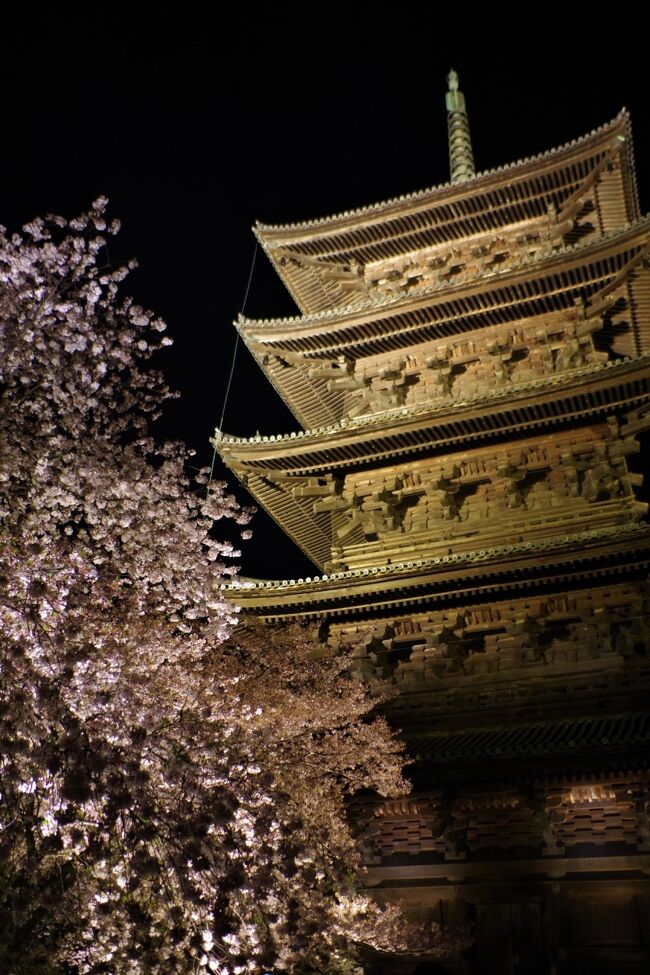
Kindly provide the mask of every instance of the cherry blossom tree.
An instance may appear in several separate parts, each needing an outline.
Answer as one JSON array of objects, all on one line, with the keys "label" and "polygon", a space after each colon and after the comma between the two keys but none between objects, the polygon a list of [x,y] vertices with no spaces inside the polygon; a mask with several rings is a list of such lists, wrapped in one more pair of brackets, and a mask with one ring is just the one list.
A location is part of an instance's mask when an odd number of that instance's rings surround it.
[{"label": "cherry blossom tree", "polygon": [[176,444],[155,444],[149,429],[169,394],[160,376],[142,364],[168,342],[163,322],[120,293],[128,268],[109,267],[105,240],[119,228],[106,222],[106,200],[78,219],[35,220],[16,235],[0,234],[0,779],[0,970],[9,973],[137,973],[348,972],[355,966],[359,947],[407,948],[396,910],[382,915],[360,888],[360,863],[345,812],[346,798],[363,788],[393,795],[404,793],[401,750],[374,709],[376,701],[325,648],[317,656],[307,635],[239,626],[220,585],[233,574],[234,547],[218,540],[215,523],[227,518],[245,532],[250,516],[220,484],[187,477],[188,452]]}]

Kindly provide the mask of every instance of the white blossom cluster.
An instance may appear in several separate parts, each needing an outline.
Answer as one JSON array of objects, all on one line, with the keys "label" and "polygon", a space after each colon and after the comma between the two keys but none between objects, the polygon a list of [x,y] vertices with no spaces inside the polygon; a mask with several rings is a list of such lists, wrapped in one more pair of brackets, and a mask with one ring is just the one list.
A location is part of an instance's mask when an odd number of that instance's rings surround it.
[{"label": "white blossom cluster", "polygon": [[359,943],[387,950],[392,923],[359,890],[361,865],[346,816],[345,799],[362,788],[395,795],[404,791],[401,751],[382,720],[370,717],[375,701],[362,685],[350,679],[343,660],[316,659],[306,635],[241,627],[220,586],[234,571],[228,560],[238,553],[214,537],[214,522],[224,517],[245,525],[250,518],[220,484],[188,481],[185,451],[176,444],[154,445],[148,426],[169,394],[159,377],[141,364],[166,341],[163,323],[118,292],[128,269],[105,266],[105,240],[118,227],[105,221],[106,200],[98,200],[89,214],[69,222],[56,218],[34,221],[19,235],[0,234],[0,935],[0,972],[154,975],[203,971],[229,975],[251,972],[349,972]]}]

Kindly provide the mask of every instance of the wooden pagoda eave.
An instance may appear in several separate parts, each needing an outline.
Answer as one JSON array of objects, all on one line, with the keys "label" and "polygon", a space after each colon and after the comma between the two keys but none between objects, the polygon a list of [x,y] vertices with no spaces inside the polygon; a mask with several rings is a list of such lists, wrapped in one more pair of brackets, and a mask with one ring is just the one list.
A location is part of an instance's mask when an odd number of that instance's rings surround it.
[{"label": "wooden pagoda eave", "polygon": [[565,585],[569,588],[580,581],[645,571],[650,567],[650,526],[637,524],[584,532],[561,538],[435,558],[295,580],[272,581],[240,579],[237,585],[224,586],[224,595],[244,611],[272,620],[358,615],[406,610],[416,605],[430,605],[456,599],[495,597],[499,594]]},{"label": "wooden pagoda eave", "polygon": [[[628,752],[634,746],[643,746],[647,758],[650,741],[650,712],[635,710],[603,715],[600,720],[579,714],[545,721],[537,720],[496,725],[476,726],[464,730],[447,728],[439,731],[429,731],[409,728],[407,734],[409,744],[427,764],[437,766],[462,760],[472,764],[480,764],[497,755],[500,762],[526,756],[532,765],[535,759],[545,761],[549,754],[563,752],[576,756],[576,747],[590,750],[593,757],[594,746],[602,746],[603,726],[607,725],[610,730],[606,737],[607,750],[611,756],[613,747]],[[531,756],[529,743],[525,740],[533,733],[536,738],[535,754]]]},{"label": "wooden pagoda eave", "polygon": [[488,437],[502,443],[507,436],[520,438],[551,426],[564,427],[587,423],[594,417],[607,417],[639,408],[632,422],[622,427],[623,436],[639,432],[650,424],[650,356],[620,364],[583,368],[552,382],[528,384],[525,392],[519,387],[517,399],[512,390],[465,404],[454,403],[445,410],[401,410],[378,414],[375,418],[302,435],[275,439],[259,438],[240,444],[226,439],[214,441],[225,463],[233,470],[253,497],[321,570],[331,558],[332,542],[330,515],[304,502],[300,489],[305,478],[349,474],[356,468],[375,468],[422,457],[442,456],[451,449],[476,449]]},{"label": "wooden pagoda eave", "polygon": [[278,474],[309,475],[381,461],[388,458],[405,457],[426,449],[438,453],[450,447],[475,443],[486,437],[500,437],[537,429],[543,425],[585,421],[590,417],[633,408],[650,402],[650,359],[649,355],[628,360],[583,367],[559,376],[506,387],[491,395],[463,401],[449,401],[440,406],[404,407],[297,434],[240,439],[217,432],[213,442],[224,462],[241,477],[250,474],[264,476]]},{"label": "wooden pagoda eave", "polygon": [[[617,139],[622,141],[620,179],[606,187],[607,229],[635,221],[639,214],[637,193],[635,184],[630,121],[627,112],[622,112],[613,122],[594,133],[561,149],[481,175],[460,184],[451,184],[330,218],[282,227],[257,226],[254,231],[281,278],[304,313],[343,305],[341,292],[329,287],[318,271],[351,261],[367,265],[423,248],[433,247],[482,233],[496,231],[524,220],[541,218],[550,202],[561,210],[585,187]],[[299,264],[286,259],[294,254]]]},{"label": "wooden pagoda eave", "polygon": [[625,108],[613,120],[590,133],[558,148],[487,171],[461,183],[448,183],[335,215],[291,224],[273,225],[258,223],[253,229],[261,243],[286,244],[303,240],[318,239],[339,233],[345,229],[383,223],[392,217],[398,217],[407,212],[444,204],[452,206],[466,199],[475,199],[483,193],[504,186],[511,186],[515,183],[580,162],[607,150],[613,138],[619,135],[624,137],[626,145],[631,149],[631,118]]},{"label": "wooden pagoda eave", "polygon": [[472,337],[497,329],[525,330],[536,321],[543,326],[552,320],[575,316],[581,307],[587,316],[603,316],[608,296],[623,296],[634,304],[627,333],[617,336],[614,353],[633,356],[650,349],[650,276],[644,263],[650,247],[650,216],[631,227],[601,239],[567,248],[558,253],[479,278],[461,281],[444,289],[431,289],[388,301],[374,302],[371,307],[270,322],[240,319],[235,325],[260,368],[304,428],[340,420],[343,410],[342,398],[322,379],[312,377],[312,369],[320,363],[352,363],[402,353],[425,343],[459,341],[471,333]]},{"label": "wooden pagoda eave", "polygon": [[[595,277],[594,283],[597,288],[603,277],[615,276],[626,264],[626,254],[646,248],[650,239],[650,214],[633,225],[593,240],[561,248],[549,255],[479,276],[460,277],[453,282],[391,298],[370,300],[364,307],[355,305],[340,309],[282,319],[252,320],[241,317],[234,325],[252,348],[263,345],[266,353],[279,352],[283,346],[297,354],[323,354],[334,357],[350,344],[361,346],[375,333],[389,329],[388,322],[394,322],[395,331],[402,332],[405,326],[404,317],[422,310],[439,309],[447,313],[440,316],[441,321],[467,316],[462,302],[479,298],[475,314],[486,316],[486,298],[496,291],[504,290],[504,302],[518,300],[515,289],[524,287],[526,298],[549,297],[549,289],[541,286],[536,296],[535,287],[555,275],[560,276],[574,269],[594,266],[610,259],[612,266]],[[374,326],[369,335],[362,332]]]}]

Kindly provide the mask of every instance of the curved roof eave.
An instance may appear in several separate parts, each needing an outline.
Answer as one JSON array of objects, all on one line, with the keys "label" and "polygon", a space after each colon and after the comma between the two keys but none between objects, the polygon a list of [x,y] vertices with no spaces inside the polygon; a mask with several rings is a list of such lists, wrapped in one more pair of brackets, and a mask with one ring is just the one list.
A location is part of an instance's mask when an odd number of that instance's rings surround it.
[{"label": "curved roof eave", "polygon": [[559,376],[548,376],[496,390],[492,393],[434,405],[430,403],[399,407],[381,412],[344,420],[309,430],[267,436],[237,437],[217,429],[212,442],[226,465],[253,463],[262,464],[273,456],[287,462],[289,456],[297,458],[330,449],[350,441],[366,445],[382,437],[395,436],[401,426],[430,430],[440,423],[464,422],[470,412],[483,415],[487,406],[501,405],[511,413],[520,401],[524,404],[546,394],[555,397],[577,395],[578,387],[586,388],[630,382],[634,373],[646,383],[650,380],[650,354],[636,357],[583,366]]},{"label": "curved roof eave", "polygon": [[370,312],[383,312],[388,309],[399,310],[401,304],[407,305],[416,301],[421,303],[439,294],[444,295],[446,300],[458,294],[462,294],[464,289],[475,289],[479,283],[496,283],[519,276],[534,267],[552,266],[563,259],[592,251],[596,253],[611,244],[650,230],[650,214],[646,214],[634,223],[601,235],[597,238],[565,245],[542,257],[534,257],[488,275],[459,277],[452,287],[446,282],[442,284],[429,286],[406,296],[390,296],[369,299],[365,304],[357,303],[337,308],[282,318],[262,319],[250,319],[241,314],[233,324],[241,334],[247,333],[252,336],[266,330],[288,329],[294,334],[322,325],[331,328],[339,323],[345,324],[356,319],[365,320]]},{"label": "curved roof eave", "polygon": [[[353,603],[366,592],[369,598],[373,595],[379,602],[396,597],[398,592],[421,587],[425,578],[447,575],[453,580],[460,569],[483,575],[493,572],[518,572],[522,563],[542,556],[552,565],[568,562],[593,561],[595,548],[604,548],[604,559],[613,547],[630,556],[638,548],[647,549],[650,542],[650,525],[635,523],[625,526],[621,525],[579,532],[575,535],[558,537],[542,542],[527,542],[431,558],[415,558],[410,561],[293,579],[269,580],[240,577],[236,582],[221,585],[225,596],[245,609],[261,611],[280,610],[313,602],[312,609],[321,613],[333,610],[327,604],[333,601],[340,609],[345,602]],[[325,604],[318,610],[317,603]]]},{"label": "curved roof eave", "polygon": [[371,218],[385,216],[393,210],[402,208],[404,204],[438,202],[438,198],[465,196],[479,191],[497,177],[511,176],[514,170],[533,170],[540,165],[580,151],[620,128],[625,129],[627,139],[631,144],[631,116],[624,106],[613,120],[559,147],[484,171],[460,183],[447,182],[433,187],[403,195],[384,201],[363,206],[329,216],[287,224],[272,225],[259,222],[252,228],[257,238],[263,246],[278,236],[285,240],[292,235],[298,238],[316,231],[326,233],[330,230],[338,232],[342,227],[357,224]]}]

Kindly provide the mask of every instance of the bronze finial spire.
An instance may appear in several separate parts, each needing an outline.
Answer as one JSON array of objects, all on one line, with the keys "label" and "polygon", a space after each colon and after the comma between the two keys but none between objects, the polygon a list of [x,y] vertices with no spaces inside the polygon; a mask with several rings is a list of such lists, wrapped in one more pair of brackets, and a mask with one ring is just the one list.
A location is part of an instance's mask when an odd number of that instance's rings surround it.
[{"label": "bronze finial spire", "polygon": [[475,171],[468,119],[466,109],[464,95],[458,88],[458,74],[452,69],[447,76],[448,86],[448,91],[446,95],[446,104],[448,115],[448,126],[451,182],[455,183],[464,181],[474,176]]}]

